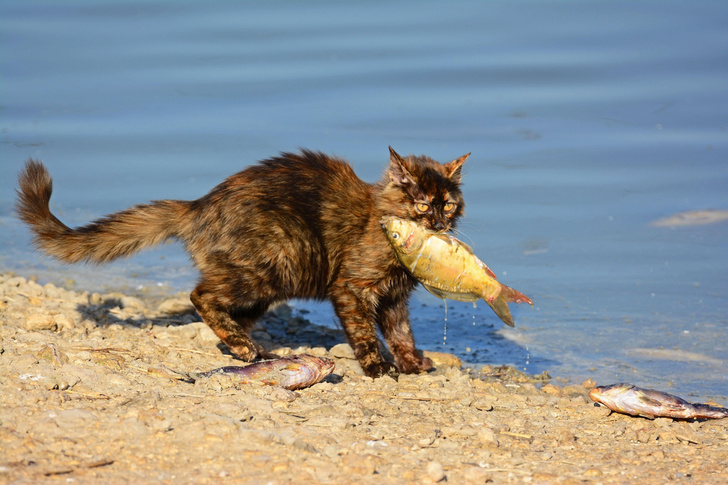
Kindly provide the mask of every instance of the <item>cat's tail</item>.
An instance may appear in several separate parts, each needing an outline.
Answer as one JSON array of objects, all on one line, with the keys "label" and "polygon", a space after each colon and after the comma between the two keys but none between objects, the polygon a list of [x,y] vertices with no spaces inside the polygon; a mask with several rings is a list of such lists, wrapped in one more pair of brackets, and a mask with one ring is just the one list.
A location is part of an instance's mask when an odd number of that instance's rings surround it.
[{"label": "cat's tail", "polygon": [[29,159],[19,175],[18,199],[16,206],[19,217],[30,226],[35,235],[34,242],[37,247],[52,256],[69,263],[79,262],[102,263],[130,255],[140,250],[160,243],[171,237],[182,238],[185,227],[189,222],[190,203],[183,201],[156,201],[149,204],[139,205],[110,215],[84,226],[73,229],[69,228],[51,213],[49,206],[52,190],[52,179],[47,169],[41,162]]}]

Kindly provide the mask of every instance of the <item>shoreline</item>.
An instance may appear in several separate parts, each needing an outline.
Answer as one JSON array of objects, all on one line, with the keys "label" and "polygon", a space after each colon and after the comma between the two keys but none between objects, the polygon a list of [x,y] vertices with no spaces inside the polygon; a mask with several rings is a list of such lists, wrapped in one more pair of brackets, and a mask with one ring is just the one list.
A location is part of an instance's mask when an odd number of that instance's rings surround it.
[{"label": "shoreline", "polygon": [[0,459],[0,483],[76,482],[83,483],[173,482],[216,483],[223,479],[239,483],[368,483],[503,482],[528,483],[662,483],[669,481],[718,484],[728,481],[724,450],[728,442],[728,420],[684,422],[665,418],[650,420],[611,413],[591,402],[586,393],[594,384],[559,386],[545,375],[530,376],[508,367],[486,366],[482,372],[462,368],[461,360],[451,354],[427,353],[438,366],[433,373],[372,380],[363,375],[340,331],[312,324],[282,305],[270,312],[253,337],[276,354],[307,353],[335,359],[337,369],[321,383],[295,392],[268,386],[237,386],[227,376],[216,376],[190,384],[166,377],[162,366],[187,371],[207,370],[226,365],[239,365],[195,313],[186,296],[80,292],[10,274],[0,274],[0,353],[0,432],[5,456]]}]

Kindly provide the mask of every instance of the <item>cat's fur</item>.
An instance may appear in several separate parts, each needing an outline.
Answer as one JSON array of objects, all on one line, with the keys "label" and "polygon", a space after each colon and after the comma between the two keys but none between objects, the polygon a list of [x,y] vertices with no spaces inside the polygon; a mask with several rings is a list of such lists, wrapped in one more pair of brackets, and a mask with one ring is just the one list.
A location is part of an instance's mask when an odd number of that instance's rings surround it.
[{"label": "cat's fur", "polygon": [[[401,158],[390,146],[390,163],[381,182],[369,185],[358,178],[345,161],[307,150],[297,154],[284,153],[234,174],[197,201],[164,200],[136,206],[75,229],[68,228],[49,211],[53,181],[43,163],[30,159],[20,175],[17,208],[20,218],[34,230],[36,247],[63,261],[101,263],[129,255],[173,237],[182,241],[202,276],[190,297],[201,317],[237,357],[248,362],[266,353],[248,335],[254,324],[272,304],[294,298],[330,299],[365,374],[374,377],[386,374],[415,373],[430,369],[433,363],[417,353],[408,318],[408,298],[416,282],[399,263],[378,221],[385,215],[418,221],[430,229],[445,231],[453,227],[465,208],[460,187],[461,167],[469,154],[443,165],[425,156]],[[383,360],[375,327],[379,326],[396,361],[396,366]]]}]

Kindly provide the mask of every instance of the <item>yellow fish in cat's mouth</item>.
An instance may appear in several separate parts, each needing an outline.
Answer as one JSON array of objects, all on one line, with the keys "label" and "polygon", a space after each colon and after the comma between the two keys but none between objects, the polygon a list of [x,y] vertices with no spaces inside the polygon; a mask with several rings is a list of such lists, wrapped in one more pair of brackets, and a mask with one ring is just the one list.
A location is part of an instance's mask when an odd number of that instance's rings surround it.
[{"label": "yellow fish in cat's mouth", "polygon": [[415,222],[389,216],[381,219],[380,222],[399,260],[408,270],[427,290],[440,298],[469,302],[474,302],[482,298],[507,325],[515,326],[507,303],[527,303],[533,305],[531,299],[519,292],[498,282],[495,275],[486,264],[478,259],[468,245],[449,235],[429,230]]}]

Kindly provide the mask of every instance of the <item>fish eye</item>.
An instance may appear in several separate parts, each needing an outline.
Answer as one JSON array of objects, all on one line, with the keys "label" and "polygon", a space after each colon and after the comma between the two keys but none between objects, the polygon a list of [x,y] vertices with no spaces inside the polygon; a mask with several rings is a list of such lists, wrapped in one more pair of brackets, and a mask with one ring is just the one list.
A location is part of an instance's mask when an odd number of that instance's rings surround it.
[{"label": "fish eye", "polygon": [[419,202],[417,203],[416,204],[416,208],[418,212],[424,213],[428,211],[430,207],[429,204],[420,202]]},{"label": "fish eye", "polygon": [[392,239],[396,240],[399,239],[399,234],[395,232],[395,233],[392,234]]}]

